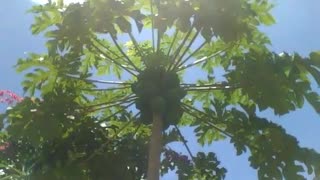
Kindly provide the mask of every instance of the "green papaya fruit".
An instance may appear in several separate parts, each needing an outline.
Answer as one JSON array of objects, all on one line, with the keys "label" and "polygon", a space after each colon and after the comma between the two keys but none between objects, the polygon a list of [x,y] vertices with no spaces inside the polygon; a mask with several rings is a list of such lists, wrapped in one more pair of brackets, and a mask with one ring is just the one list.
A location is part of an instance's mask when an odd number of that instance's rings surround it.
[{"label": "green papaya fruit", "polygon": [[172,88],[174,89],[170,89],[166,92],[166,96],[165,96],[169,101],[170,99],[170,102],[174,103],[174,101],[179,101],[180,99],[180,88]]},{"label": "green papaya fruit", "polygon": [[143,109],[144,105],[144,103],[141,98],[138,98],[135,102],[135,104],[136,108],[140,110]]},{"label": "green papaya fruit", "polygon": [[171,110],[167,112],[165,118],[166,122],[171,125],[173,125],[177,124],[182,116],[183,112],[180,106],[173,106],[169,109]]},{"label": "green papaya fruit", "polygon": [[167,72],[164,77],[165,85],[166,83],[166,88],[175,88],[180,86],[180,81],[178,75],[174,72]]},{"label": "green papaya fruit", "polygon": [[166,106],[166,102],[164,98],[160,96],[157,96],[151,99],[151,107],[152,111],[157,113],[161,113],[161,114],[165,112]]}]

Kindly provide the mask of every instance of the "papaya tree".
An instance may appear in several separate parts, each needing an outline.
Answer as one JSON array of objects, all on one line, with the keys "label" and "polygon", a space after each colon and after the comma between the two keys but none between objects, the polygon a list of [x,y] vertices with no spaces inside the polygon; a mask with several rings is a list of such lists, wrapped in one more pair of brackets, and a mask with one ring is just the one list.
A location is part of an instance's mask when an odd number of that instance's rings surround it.
[{"label": "papaya tree", "polygon": [[[27,95],[22,101],[2,115],[4,148],[1,152],[1,163],[9,165],[3,168],[3,176],[22,176],[30,179],[142,179],[155,180],[170,170],[176,170],[179,179],[224,179],[227,171],[220,163],[214,152],[207,153],[199,152],[194,156],[179,128],[191,127],[200,145],[209,145],[218,140],[230,140],[239,155],[248,151],[250,166],[257,170],[259,179],[305,179],[303,172],[320,177],[320,155],[312,149],[300,147],[296,138],[286,133],[285,129],[270,120],[259,117],[259,111],[270,109],[277,115],[283,115],[299,109],[306,103],[311,104],[318,113],[320,109],[320,98],[311,83],[320,84],[320,52],[311,52],[308,57],[286,53],[277,54],[268,48],[271,43],[267,36],[259,30],[259,26],[275,24],[270,11],[273,6],[269,1],[265,0],[92,0],[67,5],[60,1],[35,6],[29,11],[35,14],[35,20],[31,28],[32,34],[43,34],[47,39],[47,52],[42,54],[30,53],[27,58],[19,60],[16,66],[17,72],[26,72],[22,86]],[[168,143],[179,141],[187,149],[188,155],[181,154],[169,148]],[[200,74],[195,83],[188,82],[187,75]]]}]

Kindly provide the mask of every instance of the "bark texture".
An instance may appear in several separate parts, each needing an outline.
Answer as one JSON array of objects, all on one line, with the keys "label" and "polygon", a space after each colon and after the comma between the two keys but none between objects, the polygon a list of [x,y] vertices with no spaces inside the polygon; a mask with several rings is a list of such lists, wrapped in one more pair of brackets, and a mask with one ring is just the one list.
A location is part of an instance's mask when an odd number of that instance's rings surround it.
[{"label": "bark texture", "polygon": [[153,113],[153,120],[151,136],[149,147],[148,167],[147,178],[147,180],[159,180],[160,172],[160,160],[162,145],[162,130],[163,122],[161,116],[157,113]]}]

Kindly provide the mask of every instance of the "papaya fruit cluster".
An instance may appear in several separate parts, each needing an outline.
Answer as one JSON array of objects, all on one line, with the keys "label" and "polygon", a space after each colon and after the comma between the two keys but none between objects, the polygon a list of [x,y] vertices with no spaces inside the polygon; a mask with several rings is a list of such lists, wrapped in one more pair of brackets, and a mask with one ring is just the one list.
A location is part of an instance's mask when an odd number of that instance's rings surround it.
[{"label": "papaya fruit cluster", "polygon": [[143,123],[148,124],[152,124],[152,117],[153,113],[157,113],[161,115],[163,120],[163,128],[166,129],[171,125],[177,124],[183,113],[181,106],[181,99],[186,96],[186,91],[180,87],[180,81],[178,75],[174,72],[168,72],[162,67],[150,67],[141,72],[138,76],[138,80],[132,86],[132,90],[138,97],[135,102],[136,108],[140,110],[141,114],[140,117]]}]

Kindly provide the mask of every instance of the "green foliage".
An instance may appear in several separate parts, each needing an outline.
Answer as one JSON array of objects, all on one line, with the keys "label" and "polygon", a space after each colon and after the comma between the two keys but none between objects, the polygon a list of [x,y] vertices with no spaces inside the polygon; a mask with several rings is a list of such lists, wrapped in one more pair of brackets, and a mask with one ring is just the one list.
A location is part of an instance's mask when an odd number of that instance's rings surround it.
[{"label": "green foliage", "polygon": [[197,153],[197,156],[192,158],[193,162],[185,155],[179,154],[172,150],[165,150],[164,154],[164,158],[162,162],[164,164],[164,168],[162,169],[162,173],[166,173],[169,169],[173,170],[177,168],[176,174],[177,172],[179,179],[184,180],[203,180],[210,179],[217,180],[225,178],[226,169],[219,167],[220,163],[217,159],[215,154],[211,152],[207,154],[201,152]]},{"label": "green foliage", "polygon": [[[315,93],[311,90],[309,75],[315,78],[316,81],[319,78],[316,70],[318,67],[313,64],[311,66],[311,60],[307,58],[303,58],[297,54],[292,55],[284,54],[279,55],[272,53],[264,54],[252,51],[239,58],[241,59],[235,58],[233,63],[237,70],[231,71],[226,75],[230,82],[239,83],[242,88],[243,93],[251,99],[259,106],[260,110],[263,110],[270,107],[274,110],[276,114],[285,114],[302,106],[305,98],[317,109],[317,104],[316,106],[317,99]],[[315,95],[313,99],[310,98],[311,94]]]},{"label": "green foliage", "polygon": [[[164,120],[164,144],[168,146],[175,141],[186,143],[181,134],[169,126],[174,125],[192,127],[200,145],[209,145],[218,140],[229,140],[234,145],[237,155],[248,152],[250,165],[257,170],[259,179],[304,179],[300,172],[305,172],[320,177],[320,155],[313,150],[300,147],[297,140],[278,125],[257,115],[258,110],[272,109],[279,116],[303,107],[306,102],[310,103],[316,111],[320,112],[320,102],[319,95],[311,83],[320,84],[320,52],[312,52],[309,57],[303,57],[297,54],[276,54],[267,48],[272,42],[257,28],[262,25],[270,25],[275,22],[269,11],[273,6],[266,0],[247,1],[243,0],[178,0],[174,1],[160,0],[155,1],[143,0],[89,0],[64,6],[62,1],[35,6],[29,11],[35,14],[35,21],[30,30],[35,34],[43,33],[47,40],[47,54],[30,54],[27,58],[19,60],[16,66],[17,72],[26,72],[22,85],[28,97],[1,115],[0,152],[0,169],[6,173],[0,178],[23,179],[138,179],[146,177],[147,147],[153,112],[160,113]],[[224,179],[226,172],[213,152],[206,154],[199,152],[195,157],[182,155],[172,150],[163,150],[165,157],[162,162],[162,175],[176,168],[179,179]],[[197,65],[203,70],[204,77],[191,85],[184,82],[183,70]],[[117,78],[123,82],[96,80],[96,77]],[[139,37],[139,33],[151,35],[150,38]]]},{"label": "green foliage", "polygon": [[[206,114],[202,113],[198,116],[203,123],[212,128],[218,133],[221,133],[225,136],[229,137],[231,142],[234,146],[238,156],[248,151],[251,153],[249,158],[250,164],[253,168],[258,170],[258,175],[259,179],[305,179],[300,173],[306,171],[310,174],[314,173],[317,175],[320,171],[320,167],[318,162],[320,155],[309,149],[299,147],[298,142],[296,138],[286,133],[282,127],[263,118],[259,118],[255,113],[255,106],[241,106],[244,111],[236,108],[227,109],[225,104],[220,103],[216,101],[211,103],[215,110],[207,110]],[[222,119],[219,117],[220,111],[224,118]],[[194,131],[197,132],[197,127]],[[202,134],[198,134],[200,137]]]},{"label": "green foliage", "polygon": [[[128,131],[120,137],[110,135],[115,131],[119,134],[119,129],[121,124],[112,126],[105,128],[100,125],[101,120],[91,116],[86,115],[87,113],[80,110],[81,108],[79,104],[75,102],[76,94],[71,91],[76,89],[72,88],[69,92],[67,89],[58,89],[44,96],[43,99],[27,98],[6,113],[3,120],[10,124],[6,129],[6,136],[2,137],[3,142],[8,143],[8,147],[0,152],[1,162],[10,165],[17,169],[24,169],[24,174],[25,178],[34,179],[41,179],[45,178],[58,179],[68,179],[72,178],[83,179],[140,179],[145,176],[146,160],[147,142],[143,135],[138,139],[134,138],[137,127]],[[15,175],[10,169],[3,169],[7,175]],[[130,119],[134,119],[131,115]]]}]

